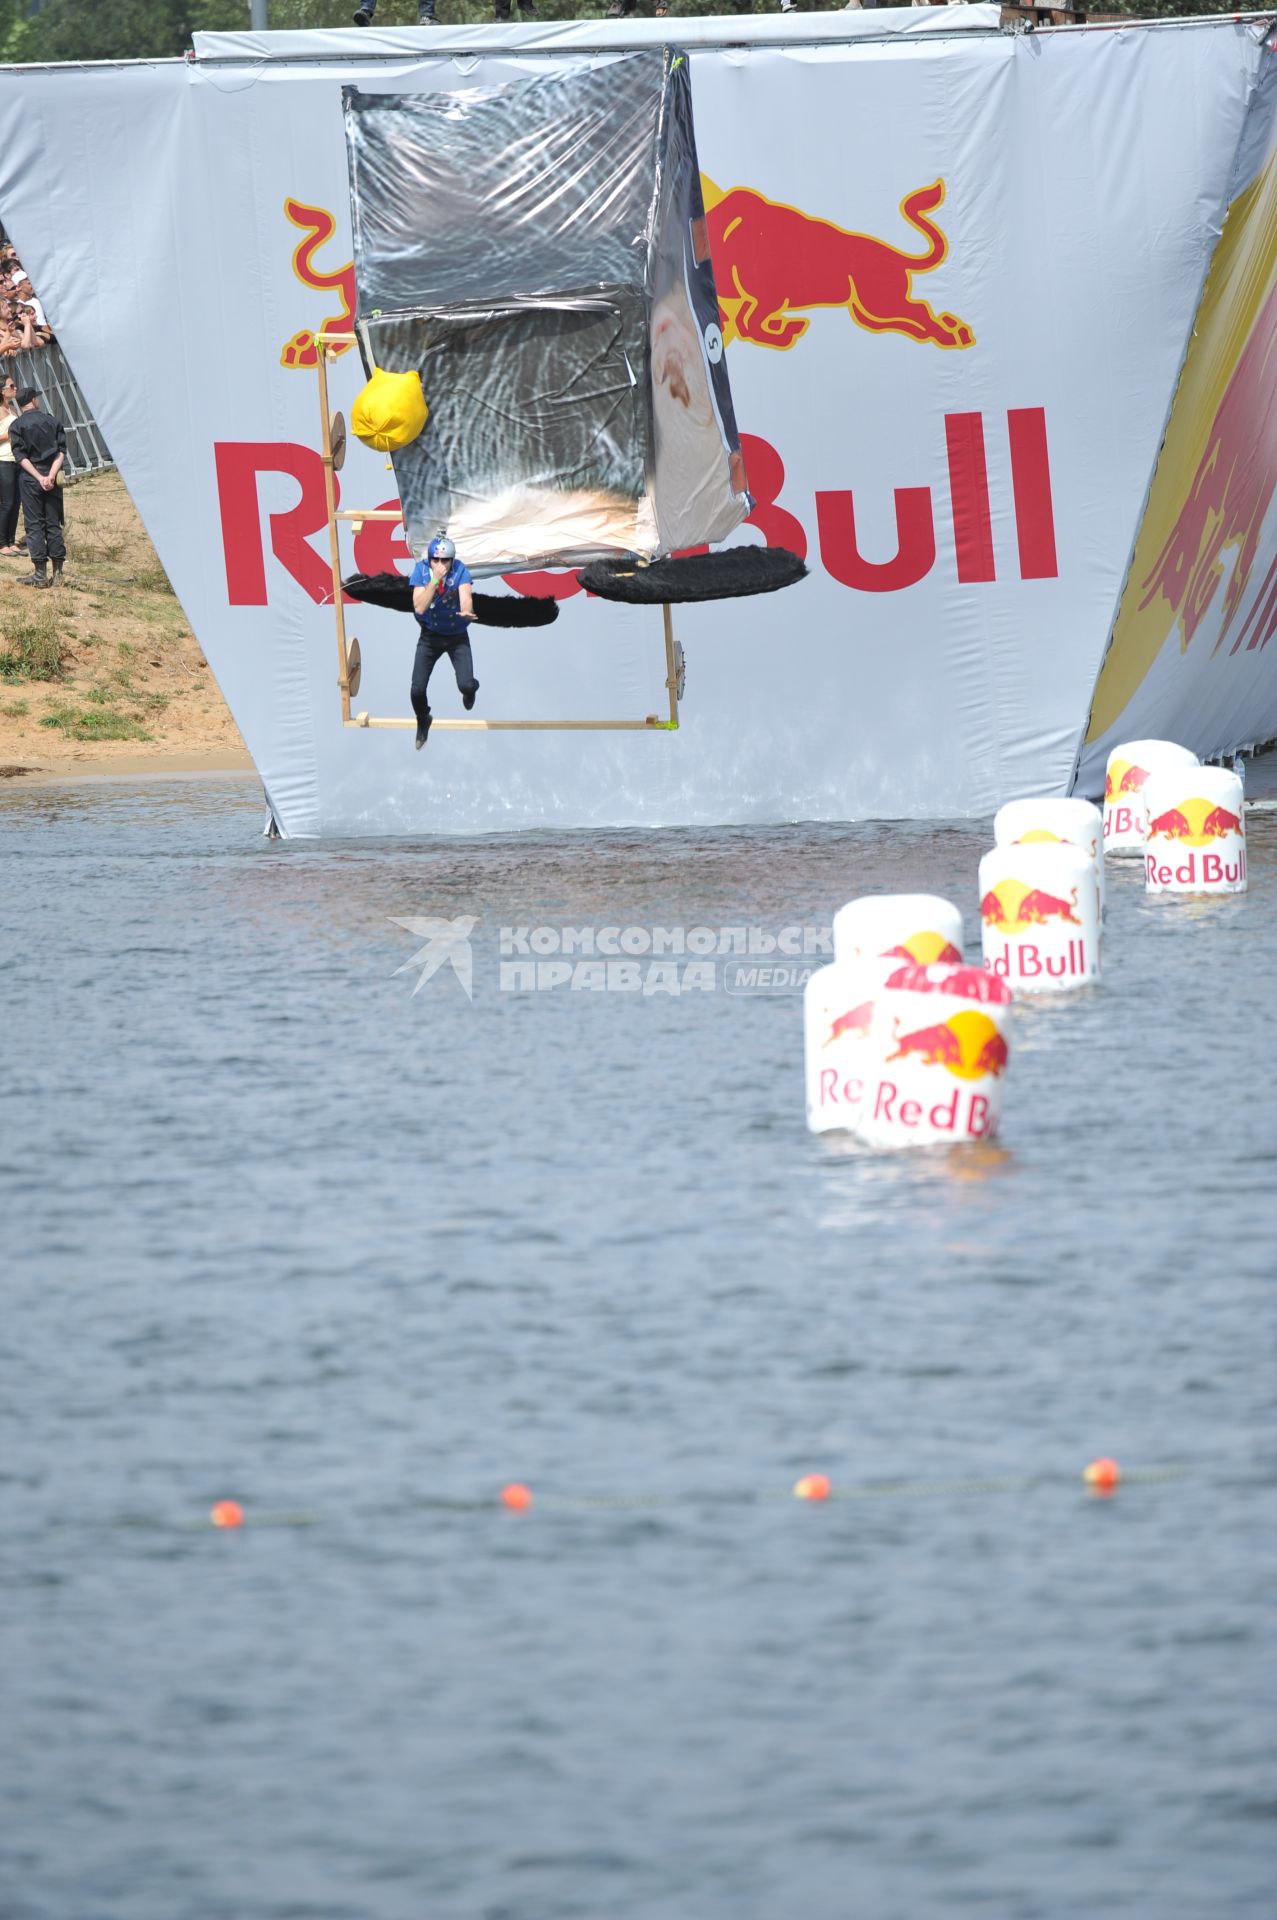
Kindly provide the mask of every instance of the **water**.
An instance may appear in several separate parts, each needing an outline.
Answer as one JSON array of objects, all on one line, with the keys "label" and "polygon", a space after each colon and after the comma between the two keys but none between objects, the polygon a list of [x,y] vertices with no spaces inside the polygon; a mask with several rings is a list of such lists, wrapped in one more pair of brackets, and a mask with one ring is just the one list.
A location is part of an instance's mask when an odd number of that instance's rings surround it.
[{"label": "water", "polygon": [[[1105,983],[1098,992],[1017,1011],[1000,1149],[874,1157],[805,1133],[796,997],[499,991],[500,926],[822,924],[854,892],[893,887],[951,894],[975,926],[975,873],[988,825],[527,836],[419,844],[266,844],[253,783],[229,780],[7,793],[0,802],[4,1001],[2,1555],[0,1914],[14,1920],[802,1920],[1265,1915],[1273,1911],[1273,1279],[1277,1224],[1271,985],[1277,917],[1277,814],[1250,816],[1251,893],[1232,902],[1145,901],[1136,866],[1111,871]],[[474,915],[472,1004],[447,964],[414,995],[416,939],[395,918]],[[1097,1453],[1176,1474],[1090,1499],[1077,1476]],[[803,1506],[787,1490],[815,1469],[852,1497]],[[250,1525],[219,1534],[204,1519],[219,1496],[243,1501]],[[538,1496],[531,1513],[504,1512],[496,1492],[517,1478]]]}]

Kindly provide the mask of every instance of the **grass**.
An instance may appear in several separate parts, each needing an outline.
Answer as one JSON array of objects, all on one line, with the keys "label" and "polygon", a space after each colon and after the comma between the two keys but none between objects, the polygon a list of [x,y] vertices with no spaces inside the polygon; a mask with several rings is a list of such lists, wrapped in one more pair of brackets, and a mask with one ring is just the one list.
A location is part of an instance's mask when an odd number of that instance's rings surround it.
[{"label": "grass", "polygon": [[4,645],[0,649],[0,680],[58,681],[65,677],[65,664],[68,652],[63,643],[56,616],[42,608],[38,611],[22,612],[8,618]]},{"label": "grass", "polygon": [[[136,716],[102,704],[79,706],[64,705],[52,707],[41,718],[40,725],[65,732],[70,738],[90,742],[152,739]],[[91,702],[100,689],[91,689],[85,697]]]},{"label": "grass", "polygon": [[[172,732],[184,750],[203,728],[219,739],[226,729],[215,689],[184,612],[135,513],[119,475],[111,472],[78,481],[68,502],[68,574],[59,593],[33,594],[17,591],[8,571],[0,567],[0,703],[0,759],[24,753],[71,759],[71,743],[165,743]],[[42,690],[39,681],[59,683]]]},{"label": "grass", "polygon": [[139,592],[165,595],[170,598],[174,598],[172,587],[165,572],[157,562],[154,566],[142,568],[132,576],[132,583]]},{"label": "grass", "polygon": [[[150,741],[146,722],[169,707],[169,695],[137,685],[135,676],[146,666],[137,643],[122,639],[115,644],[115,662],[83,683],[86,676],[77,675],[63,698],[39,716],[39,724],[79,741]],[[69,661],[75,658],[66,637],[75,632],[64,597],[57,604],[5,611],[6,632],[0,650],[0,681],[66,681]],[[95,578],[124,557],[136,570],[111,583],[119,588],[173,599],[169,582],[152,554],[144,551],[140,568],[137,544],[106,537],[88,514],[83,528]],[[168,636],[159,630],[145,651],[153,667],[161,663],[151,655],[165,653]],[[28,701],[17,701],[0,709],[5,718],[23,719],[29,711]],[[103,637],[95,631],[90,638],[94,644]]]}]

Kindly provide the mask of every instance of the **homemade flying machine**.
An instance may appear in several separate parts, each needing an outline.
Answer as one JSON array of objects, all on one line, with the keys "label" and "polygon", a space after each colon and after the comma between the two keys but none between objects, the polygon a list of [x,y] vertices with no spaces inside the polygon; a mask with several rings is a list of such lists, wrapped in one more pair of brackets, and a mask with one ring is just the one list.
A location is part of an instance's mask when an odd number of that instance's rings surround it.
[{"label": "homemade flying machine", "polygon": [[[804,576],[802,561],[782,549],[750,547],[676,556],[726,539],[752,508],[727,376],[696,153],[687,60],[668,48],[540,76],[413,94],[343,92],[358,297],[355,332],[318,334],[317,370],[343,722],[354,727],[412,727],[415,721],[350,711],[361,681],[359,642],[346,636],[342,594],[411,612],[411,590],[402,575],[341,577],[339,523],[401,519],[413,551],[444,529],[475,576],[576,566],[588,591],[607,599],[662,606],[669,718],[589,720],[435,720],[435,728],[676,730],[683,685],[683,651],[672,635],[671,603],[775,590]],[[327,359],[354,341],[369,375],[419,373],[429,419],[410,439],[377,439],[394,465],[401,510],[337,509],[334,477],[345,456],[345,423],[328,408]],[[557,603],[475,593],[479,624],[541,625],[556,617]]]}]

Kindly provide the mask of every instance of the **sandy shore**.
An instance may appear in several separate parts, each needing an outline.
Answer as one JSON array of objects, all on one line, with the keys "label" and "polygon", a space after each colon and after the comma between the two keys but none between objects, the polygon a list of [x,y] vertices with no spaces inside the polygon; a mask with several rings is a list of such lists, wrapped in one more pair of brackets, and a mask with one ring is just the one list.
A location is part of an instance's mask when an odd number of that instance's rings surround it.
[{"label": "sandy shore", "polygon": [[57,784],[83,780],[155,778],[170,778],[235,773],[253,776],[253,765],[247,753],[212,749],[204,752],[155,752],[145,755],[132,752],[109,757],[92,753],[79,756],[60,756],[46,760],[0,765],[0,782],[23,787]]},{"label": "sandy shore", "polygon": [[25,560],[0,559],[0,783],[18,785],[109,777],[166,776],[251,771],[252,761],[120,477],[114,471],[83,479],[65,491],[68,555],[65,585],[43,593],[21,588],[17,581],[31,569]]}]

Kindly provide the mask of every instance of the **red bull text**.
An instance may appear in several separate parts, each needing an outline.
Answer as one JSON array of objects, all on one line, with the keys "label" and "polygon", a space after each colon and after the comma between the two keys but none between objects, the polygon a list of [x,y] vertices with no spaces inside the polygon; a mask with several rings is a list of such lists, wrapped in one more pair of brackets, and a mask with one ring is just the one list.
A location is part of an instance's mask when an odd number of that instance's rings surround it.
[{"label": "red bull text", "polygon": [[[232,607],[268,604],[267,552],[314,603],[327,605],[332,595],[331,560],[313,543],[328,527],[322,457],[316,449],[290,442],[217,442],[214,447],[228,602]],[[983,413],[945,415],[945,448],[921,451],[923,472],[939,456],[947,473],[947,501],[953,540],[952,581],[959,585],[993,585],[1010,571],[1023,580],[1057,579],[1059,570],[1044,408],[1008,409],[1005,426],[1015,529],[1015,564],[996,553]],[[812,519],[820,564],[831,579],[855,593],[886,594],[907,591],[932,573],[937,564],[937,502],[931,485],[893,485],[898,548],[890,559],[870,560],[860,550],[856,518],[857,487],[816,491],[805,519],[780,502],[785,483],[785,462],[771,442],[746,432],[740,436],[755,507],[747,519],[768,541],[808,558]],[[354,568],[370,574],[403,566],[411,558],[392,522],[368,520],[354,536]],[[507,577],[527,591],[565,599],[582,591],[576,572],[541,573]],[[381,511],[400,505],[393,497],[380,503]]]},{"label": "red bull text", "polygon": [[[1061,842],[1017,843],[987,855],[981,865],[983,889],[980,901],[984,963],[989,970],[1009,984],[1030,992],[1080,985],[1099,975],[1099,899],[1096,863],[1086,852]],[[1055,880],[1054,885],[1034,884],[1033,866]],[[1018,859],[1025,863],[1020,870],[1013,863]]]},{"label": "red bull text", "polygon": [[913,1096],[902,1097],[901,1088],[886,1077],[877,1080],[866,1123],[876,1131],[886,1128],[902,1130],[904,1134],[949,1136],[954,1139],[982,1140],[996,1138],[999,1120],[987,1095],[956,1087],[949,1097],[930,1104]]},{"label": "red bull text", "polygon": [[1169,770],[1151,778],[1145,792],[1148,816],[1144,851],[1146,890],[1153,892],[1227,893],[1244,891],[1246,884],[1246,854],[1241,780],[1233,773],[1213,766]]},{"label": "red bull text", "polygon": [[886,988],[879,1001],[876,1034],[877,1067],[868,1077],[856,1129],[870,1144],[895,1145],[993,1139],[999,1127],[1000,1085],[1008,1064],[1008,1045],[1002,1029],[1013,996],[986,972],[957,964],[901,969],[899,989]]},{"label": "red bull text", "polygon": [[862,997],[864,989],[860,982],[851,982],[835,965],[813,972],[807,983],[804,1000],[807,1117],[810,1129],[817,1132],[850,1125],[863,1097],[865,1064],[874,1057],[868,1046],[872,1034],[875,1014],[875,999]]},{"label": "red bull text", "polygon": [[1244,842],[1239,840],[1231,857],[1223,852],[1186,851],[1178,860],[1166,859],[1155,847],[1149,847],[1145,853],[1146,887],[1153,891],[1228,892],[1245,890],[1247,880]]}]

